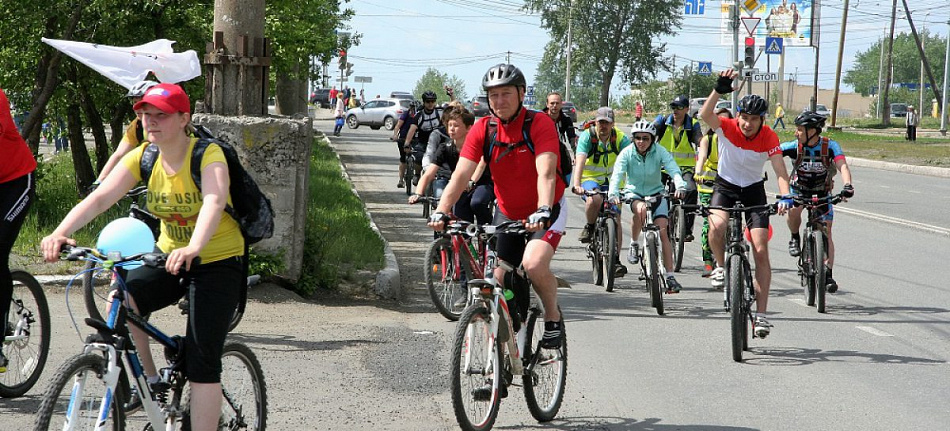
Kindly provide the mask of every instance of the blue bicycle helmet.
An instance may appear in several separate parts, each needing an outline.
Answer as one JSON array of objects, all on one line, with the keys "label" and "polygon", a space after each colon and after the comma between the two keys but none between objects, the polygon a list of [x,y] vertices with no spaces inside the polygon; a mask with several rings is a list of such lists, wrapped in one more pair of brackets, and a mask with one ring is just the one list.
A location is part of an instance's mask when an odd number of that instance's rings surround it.
[{"label": "blue bicycle helmet", "polygon": [[[96,247],[100,252],[107,255],[112,259],[131,256],[136,254],[153,252],[155,248],[155,241],[152,231],[143,221],[130,217],[116,219],[106,225],[100,233]],[[134,262],[123,266],[127,269],[133,269],[141,266],[141,262]]]}]

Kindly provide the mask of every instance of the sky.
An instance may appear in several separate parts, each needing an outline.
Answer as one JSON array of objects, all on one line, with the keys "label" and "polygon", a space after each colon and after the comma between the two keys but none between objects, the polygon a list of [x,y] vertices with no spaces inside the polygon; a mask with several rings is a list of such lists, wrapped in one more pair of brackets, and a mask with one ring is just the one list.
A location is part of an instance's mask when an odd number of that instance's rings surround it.
[{"label": "sky", "polygon": [[[521,0],[351,0],[343,5],[356,13],[349,23],[352,31],[362,34],[361,44],[348,50],[349,62],[354,64],[354,76],[370,76],[373,82],[365,85],[367,100],[380,93],[385,97],[392,91],[410,91],[429,66],[465,81],[468,98],[478,94],[482,76],[488,68],[508,59],[525,73],[530,86],[550,36],[541,26],[539,16],[520,11]],[[667,43],[667,56],[677,55],[676,67],[681,68],[689,61],[712,61],[714,70],[721,70],[730,63],[731,47],[720,44],[720,0],[706,0],[705,15],[684,15],[678,34],[662,38],[655,43]],[[851,0],[843,59],[842,73],[850,68],[857,53],[865,51],[881,37],[889,24],[891,2],[886,0]],[[820,88],[833,89],[843,9],[843,0],[822,0],[818,80]],[[907,0],[916,26],[947,37],[950,11],[946,0]],[[810,47],[786,47],[786,75],[793,75],[797,70],[800,82],[810,84],[814,78],[815,49]],[[902,3],[898,2],[898,20],[894,34],[911,31],[902,11]],[[615,77],[611,94],[619,95],[629,89]],[[777,55],[770,67],[777,72]],[[661,73],[658,78],[666,78],[669,74]],[[851,91],[842,83],[842,91]],[[347,85],[360,87],[351,81]]]}]

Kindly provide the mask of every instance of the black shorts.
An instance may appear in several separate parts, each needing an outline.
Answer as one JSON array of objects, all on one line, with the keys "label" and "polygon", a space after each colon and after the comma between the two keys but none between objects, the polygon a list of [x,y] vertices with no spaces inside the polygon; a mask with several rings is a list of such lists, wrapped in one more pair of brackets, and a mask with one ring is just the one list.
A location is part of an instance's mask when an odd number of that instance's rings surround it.
[{"label": "black shorts", "polygon": [[176,303],[185,295],[189,295],[189,319],[185,339],[186,376],[192,381],[198,383],[220,383],[221,357],[231,318],[240,300],[242,284],[247,282],[244,277],[243,261],[241,257],[232,257],[222,260],[199,265],[188,274],[189,283],[180,283],[181,277],[169,274],[162,268],[140,267],[129,272],[126,282],[129,291],[143,316]]},{"label": "black shorts", "polygon": [[[765,205],[768,203],[764,184],[764,180],[757,182],[745,187],[740,187],[729,182],[717,176],[714,184],[711,202],[711,206],[733,207],[737,203],[741,202],[745,206],[754,206]],[[757,228],[768,228],[769,224],[769,214],[768,210],[760,210],[762,211],[750,212],[745,213],[746,226],[750,229]]]}]

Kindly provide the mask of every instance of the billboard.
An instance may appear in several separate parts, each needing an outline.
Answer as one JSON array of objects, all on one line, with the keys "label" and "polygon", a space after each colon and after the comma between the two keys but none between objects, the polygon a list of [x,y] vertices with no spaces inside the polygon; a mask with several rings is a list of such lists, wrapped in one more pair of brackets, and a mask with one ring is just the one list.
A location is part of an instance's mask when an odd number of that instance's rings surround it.
[{"label": "billboard", "polygon": [[[741,17],[759,18],[759,23],[752,32],[757,44],[764,45],[766,37],[780,37],[785,38],[784,46],[807,46],[811,45],[813,14],[817,11],[812,0],[739,0],[739,13]],[[731,16],[733,1],[723,0],[721,4],[721,45],[732,45],[733,41],[731,22]],[[749,35],[745,26],[740,24],[739,33],[740,39]]]}]

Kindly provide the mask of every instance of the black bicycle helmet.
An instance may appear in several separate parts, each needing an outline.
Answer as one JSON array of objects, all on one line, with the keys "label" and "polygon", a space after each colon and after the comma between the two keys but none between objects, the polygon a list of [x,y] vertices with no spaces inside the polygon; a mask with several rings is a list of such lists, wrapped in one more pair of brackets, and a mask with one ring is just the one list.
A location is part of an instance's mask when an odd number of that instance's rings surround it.
[{"label": "black bicycle helmet", "polygon": [[804,111],[796,118],[794,122],[796,126],[803,126],[807,129],[822,128],[825,126],[826,117],[822,115],[815,112],[809,111]]},{"label": "black bicycle helmet", "polygon": [[689,100],[687,96],[683,95],[679,95],[669,105],[671,109],[680,109],[685,108],[689,106]]},{"label": "black bicycle helmet", "polygon": [[483,77],[482,84],[483,89],[487,91],[488,89],[503,86],[507,86],[526,87],[526,80],[524,74],[515,66],[510,64],[502,63],[490,68]]},{"label": "black bicycle helmet", "polygon": [[436,95],[433,91],[429,90],[429,91],[424,92],[421,97],[424,102],[432,101],[436,101],[437,100],[437,96]]},{"label": "black bicycle helmet", "polygon": [[746,113],[752,115],[766,116],[768,109],[768,102],[760,96],[752,94],[754,95],[745,95],[737,104],[737,113]]}]

